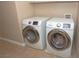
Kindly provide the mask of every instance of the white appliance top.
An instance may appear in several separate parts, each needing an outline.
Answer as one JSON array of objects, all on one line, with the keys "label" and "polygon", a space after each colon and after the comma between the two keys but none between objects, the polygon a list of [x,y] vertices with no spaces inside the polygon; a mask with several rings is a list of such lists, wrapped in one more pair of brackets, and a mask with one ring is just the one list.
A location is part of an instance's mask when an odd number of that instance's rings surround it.
[{"label": "white appliance top", "polygon": [[73,29],[74,27],[74,23],[73,19],[60,18],[50,18],[52,19],[48,20],[46,26],[49,27],[57,28],[66,29]]},{"label": "white appliance top", "polygon": [[34,25],[37,26],[38,25],[39,26],[43,21],[47,21],[50,17],[29,17],[31,18],[24,19],[22,22],[22,24]]},{"label": "white appliance top", "polygon": [[60,22],[69,23],[73,23],[74,22],[72,18],[71,19],[63,18],[51,18],[51,19],[47,21],[49,22]]}]

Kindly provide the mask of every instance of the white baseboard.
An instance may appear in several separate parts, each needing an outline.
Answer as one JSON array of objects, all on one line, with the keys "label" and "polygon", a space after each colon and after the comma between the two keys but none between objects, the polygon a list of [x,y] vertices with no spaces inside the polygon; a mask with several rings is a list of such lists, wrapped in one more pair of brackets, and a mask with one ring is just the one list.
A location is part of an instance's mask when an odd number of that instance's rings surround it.
[{"label": "white baseboard", "polygon": [[11,43],[16,44],[20,46],[25,46],[25,43],[18,42],[13,40],[1,37],[0,36],[0,40],[4,40]]}]

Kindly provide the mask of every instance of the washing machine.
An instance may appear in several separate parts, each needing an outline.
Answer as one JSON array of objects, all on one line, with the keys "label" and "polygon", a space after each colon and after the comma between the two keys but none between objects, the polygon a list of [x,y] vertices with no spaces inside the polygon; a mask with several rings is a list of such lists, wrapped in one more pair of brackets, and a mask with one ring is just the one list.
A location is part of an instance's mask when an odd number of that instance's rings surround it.
[{"label": "washing machine", "polygon": [[22,26],[23,30],[23,35],[26,45],[33,48],[40,49],[45,49],[46,45],[46,37],[45,36],[46,32],[46,28],[45,24],[46,26],[46,21],[50,18],[48,17],[30,17],[32,18],[24,19],[22,23],[23,28]]},{"label": "washing machine", "polygon": [[61,18],[51,18],[51,19],[47,21],[46,26],[46,41],[47,45],[46,52],[56,55],[60,57],[71,57],[71,53],[73,41],[74,33],[74,22],[72,18],[71,19]]}]

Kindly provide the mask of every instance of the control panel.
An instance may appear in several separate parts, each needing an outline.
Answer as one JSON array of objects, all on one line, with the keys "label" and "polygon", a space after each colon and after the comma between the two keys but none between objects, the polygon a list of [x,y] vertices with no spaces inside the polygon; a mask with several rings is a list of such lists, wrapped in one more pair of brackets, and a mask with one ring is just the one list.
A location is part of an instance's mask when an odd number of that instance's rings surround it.
[{"label": "control panel", "polygon": [[65,29],[71,28],[71,25],[67,23],[62,23],[64,24],[57,23],[56,27],[59,28],[67,28]]},{"label": "control panel", "polygon": [[63,28],[71,28],[71,25],[69,24],[63,24]]},{"label": "control panel", "polygon": [[28,21],[28,24],[31,25],[38,25],[38,21]]},{"label": "control panel", "polygon": [[38,22],[37,21],[33,21],[33,25],[38,25]]}]

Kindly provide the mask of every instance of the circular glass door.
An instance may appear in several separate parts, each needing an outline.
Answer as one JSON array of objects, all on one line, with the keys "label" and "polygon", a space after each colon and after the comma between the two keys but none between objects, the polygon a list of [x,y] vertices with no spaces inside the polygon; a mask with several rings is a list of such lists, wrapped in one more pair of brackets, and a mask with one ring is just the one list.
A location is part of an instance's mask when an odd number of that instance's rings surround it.
[{"label": "circular glass door", "polygon": [[51,47],[57,49],[57,50],[61,50],[65,49],[69,47],[71,42],[69,41],[71,40],[69,36],[65,31],[57,29],[55,29],[51,31],[48,33],[48,42]]},{"label": "circular glass door", "polygon": [[27,42],[33,43],[37,43],[39,39],[39,34],[37,30],[31,26],[26,26],[28,27],[24,28],[23,33],[24,38],[25,38],[29,41]]}]

